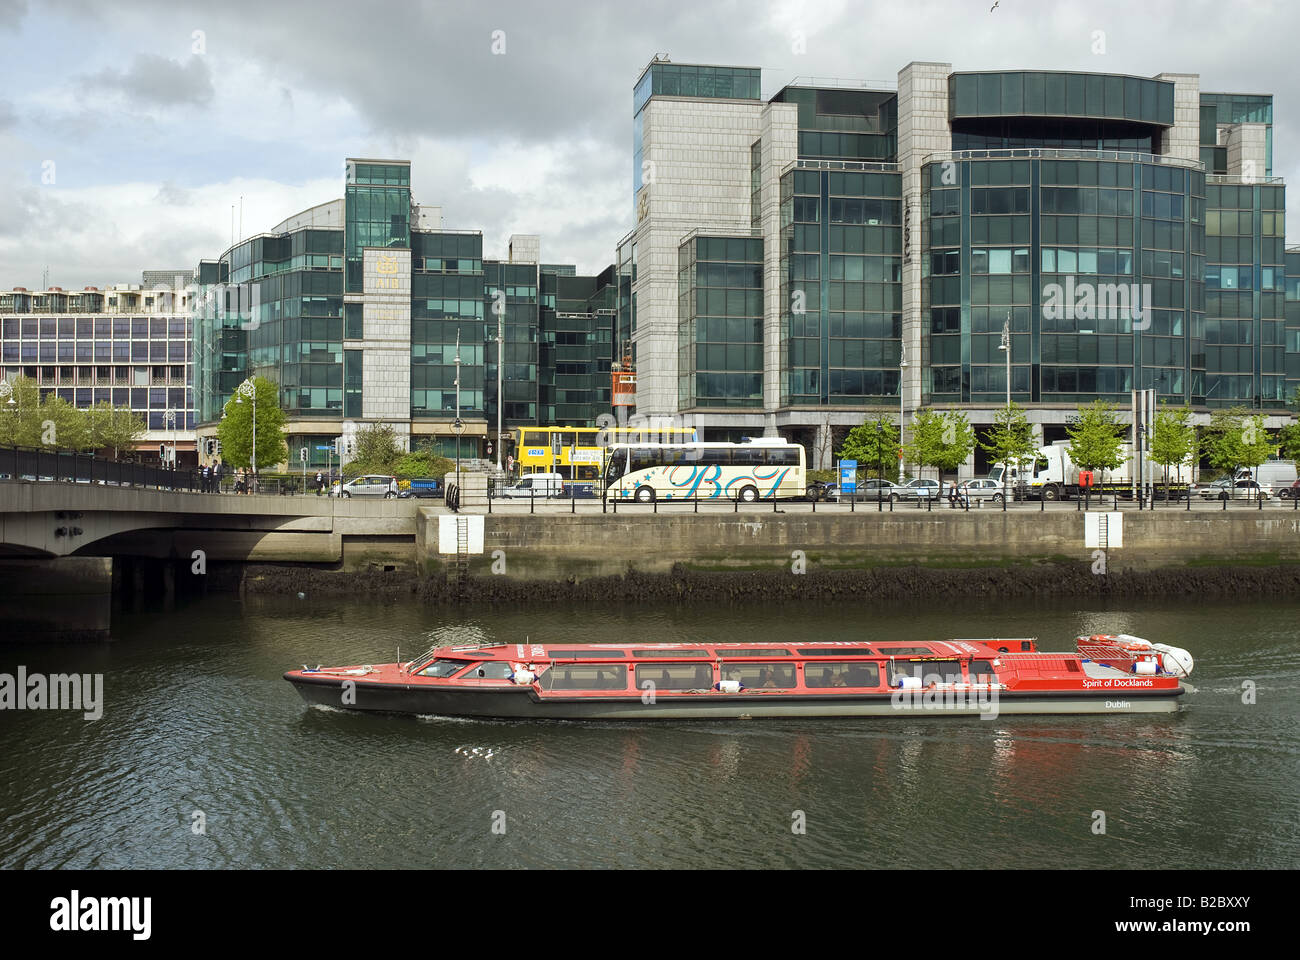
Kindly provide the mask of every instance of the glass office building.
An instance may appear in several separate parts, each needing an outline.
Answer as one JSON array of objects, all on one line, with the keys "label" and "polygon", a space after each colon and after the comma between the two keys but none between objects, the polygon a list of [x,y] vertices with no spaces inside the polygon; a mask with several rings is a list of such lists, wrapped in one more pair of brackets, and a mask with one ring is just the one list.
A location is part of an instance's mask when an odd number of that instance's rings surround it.
[{"label": "glass office building", "polygon": [[[199,433],[213,435],[224,405],[247,375],[263,376],[278,383],[290,451],[308,448],[310,468],[325,467],[332,438],[372,422],[391,425],[409,448],[431,449],[446,456],[482,457],[495,434],[499,410],[504,434],[517,426],[551,422],[562,412],[570,422],[591,423],[608,408],[608,374],[614,310],[613,267],[597,278],[578,277],[574,266],[539,264],[537,237],[511,237],[507,260],[485,259],[482,232],[443,229],[439,210],[412,202],[410,166],[406,161],[350,159],[342,197],[290,217],[266,233],[238,242],[218,258],[199,264],[192,312]],[[458,414],[466,428],[458,441],[454,423]],[[543,307],[544,284],[550,284],[550,298]],[[499,327],[505,347],[498,351]]]},{"label": "glass office building", "polygon": [[[796,81],[765,99],[676,87],[655,79],[670,67],[656,60],[633,91],[637,228],[619,243],[616,336],[637,359],[637,416],[688,418],[708,436],[739,429],[797,438],[817,461],[844,432],[874,411],[962,408],[977,427],[987,427],[1010,391],[1046,440],[1058,439],[1078,406],[1102,398],[1127,407],[1132,389],[1154,389],[1162,402],[1191,405],[1202,422],[1215,406],[1246,405],[1277,419],[1294,389],[1297,342],[1284,244],[1285,185],[1272,175],[1272,96],[1201,91],[1196,74],[1125,75],[1056,71],[960,72],[940,63],[907,64],[892,91],[857,82]],[[762,252],[758,260],[713,261],[701,256],[705,238],[744,239]],[[729,271],[744,263],[755,286],[733,287]],[[636,179],[642,169],[656,171],[655,183]]]}]

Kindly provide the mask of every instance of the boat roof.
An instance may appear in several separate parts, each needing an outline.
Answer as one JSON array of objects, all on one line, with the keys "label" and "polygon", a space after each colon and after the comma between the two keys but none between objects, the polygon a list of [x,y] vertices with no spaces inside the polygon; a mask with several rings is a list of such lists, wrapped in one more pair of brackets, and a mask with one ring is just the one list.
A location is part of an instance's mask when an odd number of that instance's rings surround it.
[{"label": "boat roof", "polygon": [[1001,646],[1014,653],[1037,651],[1034,638],[990,638],[919,642],[899,641],[796,641],[766,644],[742,643],[628,643],[624,644],[562,643],[525,643],[439,647],[419,659],[423,662],[432,657],[469,660],[603,660],[698,658],[725,658],[798,659],[832,657],[919,657],[950,658],[1000,654]]}]

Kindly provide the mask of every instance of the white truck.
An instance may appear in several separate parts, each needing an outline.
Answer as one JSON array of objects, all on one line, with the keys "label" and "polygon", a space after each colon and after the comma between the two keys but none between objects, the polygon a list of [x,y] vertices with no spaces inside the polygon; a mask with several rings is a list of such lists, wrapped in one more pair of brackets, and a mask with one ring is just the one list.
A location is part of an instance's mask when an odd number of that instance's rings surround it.
[{"label": "white truck", "polygon": [[[1122,498],[1132,498],[1135,485],[1136,459],[1132,444],[1123,442],[1119,449],[1124,462],[1114,470],[1093,470],[1091,474],[1074,463],[1069,454],[1069,440],[1062,440],[1039,448],[1033,462],[1025,463],[1022,471],[1012,464],[1007,479],[1007,487],[1013,492],[1020,482],[1024,482],[1029,497],[1051,501],[1083,496],[1089,491],[1094,495],[1116,495]],[[1181,499],[1188,496],[1193,470],[1192,464],[1186,463],[1168,469],[1168,499]],[[1141,475],[1145,488],[1154,489],[1156,498],[1165,498],[1166,471],[1164,467],[1144,456],[1145,461]],[[1003,466],[997,465],[990,469],[989,478],[1002,483]]]}]

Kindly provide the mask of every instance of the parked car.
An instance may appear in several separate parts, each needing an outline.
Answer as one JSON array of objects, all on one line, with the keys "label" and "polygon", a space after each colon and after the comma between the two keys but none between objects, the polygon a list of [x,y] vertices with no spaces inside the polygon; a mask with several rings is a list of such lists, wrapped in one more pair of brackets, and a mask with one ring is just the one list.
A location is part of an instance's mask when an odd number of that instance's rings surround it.
[{"label": "parked car", "polygon": [[334,492],[343,498],[364,497],[392,499],[397,496],[398,486],[396,478],[392,476],[378,475],[363,475],[343,483],[340,491],[336,483]]},{"label": "parked car", "polygon": [[1300,479],[1298,479],[1289,486],[1285,486],[1276,491],[1276,495],[1281,499],[1294,499],[1300,496]]},{"label": "parked car", "polygon": [[1253,480],[1238,480],[1234,482],[1224,478],[1206,486],[1198,486],[1195,492],[1202,498],[1206,500],[1251,499],[1268,499],[1269,493]]},{"label": "parked car", "polygon": [[501,492],[501,496],[516,498],[534,498],[559,497],[565,495],[564,484],[564,478],[558,473],[535,473],[524,476],[515,484],[505,487]]},{"label": "parked car", "polygon": [[[888,480],[882,480],[878,477],[869,477],[865,480],[859,480],[853,494],[854,500],[860,502],[867,500],[874,500],[878,497],[888,500],[892,493],[898,489],[898,485]],[[839,484],[828,484],[822,500],[846,500]],[[898,501],[898,496],[893,498]]]},{"label": "parked car", "polygon": [[959,486],[966,498],[972,501],[981,500],[986,500],[999,503],[1003,500],[1005,495],[1013,493],[1011,489],[1004,491],[1002,484],[995,480],[987,478],[981,478],[964,481]]},{"label": "parked car", "polygon": [[931,479],[914,479],[891,492],[891,499],[895,497],[904,500],[938,500],[946,487],[937,480]]},{"label": "parked car", "polygon": [[1268,460],[1255,468],[1239,470],[1237,474],[1237,480],[1254,480],[1272,496],[1277,496],[1281,490],[1292,486],[1298,478],[1296,462],[1285,460]]},{"label": "parked car", "polygon": [[443,498],[445,493],[444,481],[434,478],[417,478],[410,481],[409,489],[398,493],[399,498]]}]

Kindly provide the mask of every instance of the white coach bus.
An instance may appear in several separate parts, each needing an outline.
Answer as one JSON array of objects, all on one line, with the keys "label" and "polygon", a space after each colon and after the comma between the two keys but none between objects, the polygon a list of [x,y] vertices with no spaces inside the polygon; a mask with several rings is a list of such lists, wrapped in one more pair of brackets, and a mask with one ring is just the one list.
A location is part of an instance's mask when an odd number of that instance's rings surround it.
[{"label": "white coach bus", "polygon": [[762,499],[803,498],[806,493],[805,448],[778,438],[757,438],[737,443],[616,444],[609,447],[605,472],[606,496],[613,499],[650,503],[656,500],[736,500],[752,502]]}]

